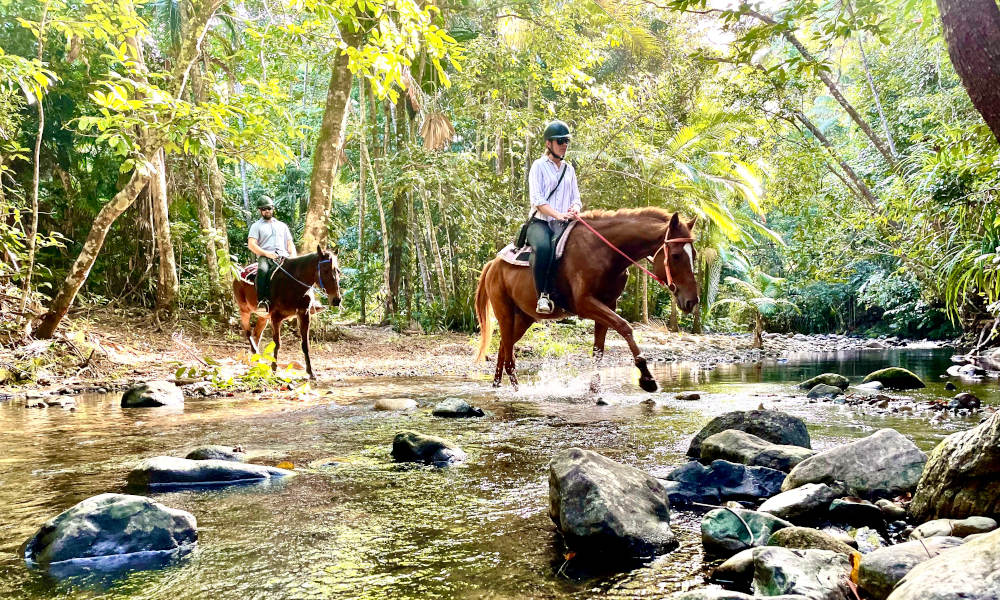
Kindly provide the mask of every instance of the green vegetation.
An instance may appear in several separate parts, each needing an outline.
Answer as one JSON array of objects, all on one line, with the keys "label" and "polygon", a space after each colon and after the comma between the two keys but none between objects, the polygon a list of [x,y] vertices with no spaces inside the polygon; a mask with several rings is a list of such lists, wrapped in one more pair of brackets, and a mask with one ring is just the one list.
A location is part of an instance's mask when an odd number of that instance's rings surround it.
[{"label": "green vegetation", "polygon": [[[473,330],[472,298],[480,269],[514,234],[526,214],[526,171],[541,152],[540,131],[556,116],[575,129],[568,157],[576,164],[585,208],[659,206],[699,217],[696,233],[703,306],[678,324],[699,331],[741,330],[747,317],[760,330],[946,337],[965,332],[977,345],[995,345],[1000,306],[1000,159],[997,87],[961,58],[1000,41],[968,37],[958,0],[794,0],[774,8],[742,4],[719,10],[700,0],[460,3],[218,0],[0,0],[0,299],[0,343],[52,336],[72,307],[131,305],[156,312],[159,322],[192,312],[206,322],[224,322],[233,312],[228,290],[234,267],[252,260],[244,242],[258,196],[270,194],[305,253],[321,242],[340,248],[344,301],[338,319],[391,323],[398,328]],[[634,275],[618,307],[631,320],[678,317],[668,293]]]}]

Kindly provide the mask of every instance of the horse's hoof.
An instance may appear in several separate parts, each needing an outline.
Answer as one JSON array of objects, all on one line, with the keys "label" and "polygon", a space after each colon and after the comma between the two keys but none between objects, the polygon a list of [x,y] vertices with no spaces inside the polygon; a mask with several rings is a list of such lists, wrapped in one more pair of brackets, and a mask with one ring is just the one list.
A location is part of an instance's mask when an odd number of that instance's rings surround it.
[{"label": "horse's hoof", "polygon": [[654,392],[658,390],[658,384],[654,379],[650,378],[640,378],[639,383],[641,389],[647,392]]}]

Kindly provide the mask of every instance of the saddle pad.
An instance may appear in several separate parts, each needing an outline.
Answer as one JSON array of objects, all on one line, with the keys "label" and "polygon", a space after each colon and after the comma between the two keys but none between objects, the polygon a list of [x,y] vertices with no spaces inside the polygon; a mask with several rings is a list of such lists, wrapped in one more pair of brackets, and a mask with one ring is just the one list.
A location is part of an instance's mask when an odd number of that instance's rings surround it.
[{"label": "saddle pad", "polygon": [[[530,246],[526,245],[522,248],[516,248],[514,244],[509,244],[498,253],[497,257],[506,262],[513,265],[526,267],[530,265],[529,259],[532,250]],[[562,258],[569,235],[576,225],[578,221],[571,221],[564,230],[557,243],[555,251],[555,259],[558,260]]]},{"label": "saddle pad", "polygon": [[253,263],[242,268],[239,273],[239,278],[243,281],[247,283],[254,283],[258,267],[257,263]]}]

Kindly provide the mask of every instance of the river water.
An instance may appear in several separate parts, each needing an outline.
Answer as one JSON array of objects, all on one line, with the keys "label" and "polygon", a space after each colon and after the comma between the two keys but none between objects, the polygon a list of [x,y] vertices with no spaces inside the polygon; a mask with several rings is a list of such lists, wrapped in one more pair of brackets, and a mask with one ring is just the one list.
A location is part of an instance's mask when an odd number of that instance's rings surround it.
[{"label": "river water", "polygon": [[[78,397],[77,409],[28,409],[0,402],[0,598],[117,598],[188,599],[320,598],[467,599],[660,597],[704,582],[697,515],[676,509],[671,520],[682,546],[674,552],[626,573],[579,572],[568,562],[547,512],[548,460],[560,450],[577,445],[660,475],[683,462],[689,438],[715,414],[764,406],[798,415],[807,422],[815,448],[823,449],[889,426],[901,431],[927,451],[948,434],[977,424],[980,416],[954,417],[933,424],[926,415],[870,415],[833,403],[810,403],[791,384],[825,371],[841,372],[856,383],[869,371],[889,365],[902,365],[920,374],[930,386],[911,395],[918,399],[949,397],[939,376],[949,365],[950,350],[895,350],[834,355],[802,355],[780,362],[706,367],[691,363],[658,363],[653,370],[664,391],[648,395],[637,388],[634,368],[608,368],[601,371],[603,407],[586,393],[594,372],[578,372],[554,359],[523,381],[520,391],[492,390],[482,374],[451,378],[356,379],[319,387],[320,397],[307,401],[261,397],[190,399],[184,409],[120,409],[117,395]],[[257,463],[293,462],[299,475],[279,485],[150,494],[158,502],[193,513],[198,519],[199,543],[195,552],[161,570],[55,580],[26,568],[17,551],[44,521],[86,498],[103,492],[124,492],[125,475],[141,459],[162,454],[181,455],[202,444],[242,445]],[[439,470],[392,463],[390,452],[393,434],[407,428],[455,440],[470,455],[465,465]],[[431,417],[429,406],[454,395],[488,411],[486,419],[449,420]],[[374,412],[371,407],[378,397],[416,398],[421,408],[408,413]],[[1000,404],[1000,391],[994,379],[977,385],[957,384],[992,405]],[[674,401],[674,392],[699,390],[700,401]]]}]

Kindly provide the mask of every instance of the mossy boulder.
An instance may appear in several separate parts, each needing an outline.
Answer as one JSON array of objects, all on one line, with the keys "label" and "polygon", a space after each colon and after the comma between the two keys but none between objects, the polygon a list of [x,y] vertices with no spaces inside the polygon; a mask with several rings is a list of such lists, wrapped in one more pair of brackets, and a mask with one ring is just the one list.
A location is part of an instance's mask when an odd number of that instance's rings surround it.
[{"label": "mossy boulder", "polygon": [[802,389],[809,390],[819,384],[837,387],[845,391],[849,384],[848,378],[842,375],[834,373],[823,373],[800,383],[798,387]]},{"label": "mossy boulder", "polygon": [[898,367],[888,367],[871,373],[864,378],[863,383],[868,383],[874,381],[879,381],[887,388],[899,390],[926,388],[926,384],[914,373],[904,368]]}]

